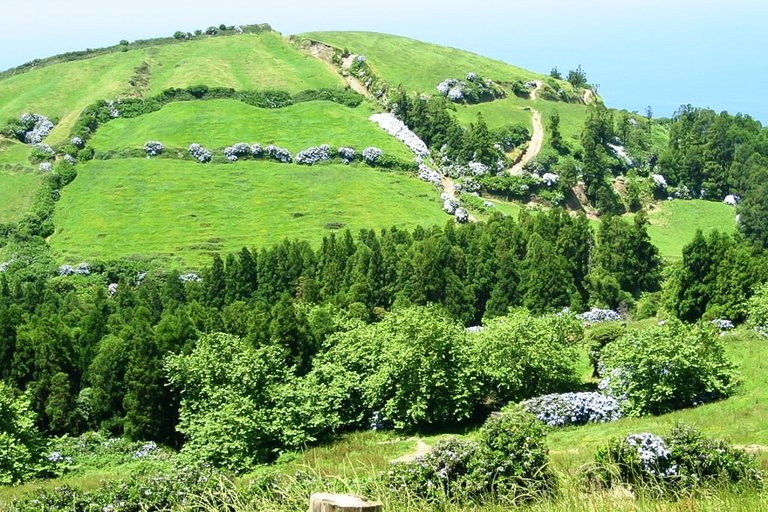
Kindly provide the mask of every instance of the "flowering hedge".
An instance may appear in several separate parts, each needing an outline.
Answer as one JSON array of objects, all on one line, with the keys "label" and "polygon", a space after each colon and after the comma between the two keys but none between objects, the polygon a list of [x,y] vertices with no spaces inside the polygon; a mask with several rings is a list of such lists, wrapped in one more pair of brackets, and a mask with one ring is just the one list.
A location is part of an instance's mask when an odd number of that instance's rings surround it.
[{"label": "flowering hedge", "polygon": [[430,152],[426,144],[400,120],[392,114],[388,113],[374,114],[369,119],[374,122],[391,135],[395,137],[406,145],[419,157],[424,158],[429,156]]},{"label": "flowering hedge", "polygon": [[453,102],[457,102],[478,103],[482,101],[489,101],[498,98],[502,98],[506,96],[503,90],[497,86],[490,80],[484,80],[475,73],[471,72],[466,75],[466,80],[461,80],[453,78],[448,78],[436,86],[438,92]]},{"label": "flowering hedge", "polygon": [[268,145],[266,148],[266,153],[272,158],[280,162],[285,163],[291,163],[293,160],[290,152],[286,149],[278,147],[274,145]]},{"label": "flowering hedge", "polygon": [[576,393],[550,394],[520,402],[520,406],[548,425],[553,426],[582,425],[590,422],[603,423],[614,421],[622,417],[620,404],[616,399],[597,392],[582,392]]},{"label": "flowering hedge", "polygon": [[224,154],[228,161],[233,162],[237,161],[239,157],[244,157],[253,154],[253,150],[251,146],[247,143],[240,142],[233,145],[224,149]]},{"label": "flowering hedge", "polygon": [[373,165],[383,156],[383,152],[379,149],[375,147],[367,147],[362,153],[364,161],[369,165]]},{"label": "flowering hedge", "polygon": [[617,321],[621,319],[620,315],[615,311],[608,309],[593,308],[593,309],[576,316],[580,319],[589,324],[594,324],[612,321]]}]

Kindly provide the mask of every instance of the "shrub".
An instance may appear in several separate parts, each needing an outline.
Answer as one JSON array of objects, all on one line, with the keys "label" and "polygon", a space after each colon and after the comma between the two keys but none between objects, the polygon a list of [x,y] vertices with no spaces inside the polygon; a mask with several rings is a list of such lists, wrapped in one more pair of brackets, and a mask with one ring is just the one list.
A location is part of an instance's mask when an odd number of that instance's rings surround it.
[{"label": "shrub", "polygon": [[643,330],[629,331],[620,339],[607,345],[602,351],[600,388],[619,399],[626,415],[660,414],[686,407],[694,406],[729,396],[735,391],[737,380],[733,364],[727,359],[724,347],[715,328],[707,324],[688,325],[673,319],[662,325]]},{"label": "shrub", "polygon": [[571,316],[546,315],[541,317],[534,317],[526,310],[513,310],[509,315],[488,321],[484,330],[471,334],[470,343],[475,367],[480,375],[485,402],[492,407],[550,393],[572,389],[579,381],[574,364],[577,358],[575,345],[582,339],[583,331],[579,323]]},{"label": "shrub", "polygon": [[339,147],[338,150],[338,154],[342,159],[344,164],[348,164],[354,161],[356,156],[356,152],[354,148],[348,147]]},{"label": "shrub", "polygon": [[596,451],[594,466],[585,468],[585,474],[591,482],[603,487],[610,487],[617,484],[630,485],[636,490],[669,491],[699,487],[729,485],[762,487],[762,475],[752,457],[742,450],[733,448],[726,441],[706,438],[694,427],[678,424],[667,435],[660,437],[650,433],[632,434],[626,437],[613,439]]},{"label": "shrub", "polygon": [[144,150],[148,157],[156,156],[160,155],[164,151],[164,147],[162,143],[155,141],[149,141],[144,144]]},{"label": "shrub", "polygon": [[0,484],[6,485],[19,483],[34,476],[41,468],[42,449],[44,445],[40,435],[35,426],[36,417],[32,411],[26,398],[17,396],[13,389],[0,381]]},{"label": "shrub", "polygon": [[440,442],[427,454],[411,462],[395,464],[389,472],[387,478],[391,491],[406,491],[421,497],[437,501],[446,499],[458,501],[479,500],[492,497],[506,501],[527,501],[543,493],[553,490],[555,485],[554,475],[548,466],[548,450],[545,442],[546,434],[545,427],[531,415],[519,410],[513,410],[488,420],[482,428],[476,442],[451,439]]},{"label": "shrub", "polygon": [[233,162],[237,161],[239,158],[248,156],[253,154],[253,149],[249,144],[240,142],[242,143],[237,143],[230,147],[224,148],[224,154],[228,161]]},{"label": "shrub", "polygon": [[330,147],[327,145],[323,145],[319,147],[311,147],[296,154],[295,160],[297,164],[309,165],[313,165],[318,162],[325,161],[330,159]]},{"label": "shrub", "polygon": [[272,158],[282,163],[292,163],[292,157],[290,153],[287,149],[281,148],[274,145],[268,145],[266,148],[266,153]]},{"label": "shrub", "polygon": [[211,157],[211,153],[199,144],[194,143],[189,146],[188,153],[200,163],[205,163],[210,161]]},{"label": "shrub", "polygon": [[758,287],[754,294],[749,300],[747,309],[748,319],[748,325],[754,329],[764,334],[768,328],[768,283]]},{"label": "shrub", "polygon": [[373,147],[369,147],[364,150],[362,154],[364,161],[370,165],[374,164],[382,157],[383,153],[380,149]]}]

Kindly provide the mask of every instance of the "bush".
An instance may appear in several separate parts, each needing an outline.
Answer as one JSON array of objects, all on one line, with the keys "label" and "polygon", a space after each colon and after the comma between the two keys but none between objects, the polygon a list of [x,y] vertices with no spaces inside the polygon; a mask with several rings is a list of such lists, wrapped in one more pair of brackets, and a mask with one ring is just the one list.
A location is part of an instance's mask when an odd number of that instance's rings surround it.
[{"label": "bush", "polygon": [[42,469],[42,452],[44,444],[40,435],[35,426],[36,416],[31,410],[28,402],[25,398],[17,396],[13,389],[0,381],[0,484],[6,485],[19,483],[36,475]]},{"label": "bush", "polygon": [[545,427],[531,415],[519,410],[514,410],[488,420],[480,431],[477,442],[452,439],[440,442],[427,454],[411,462],[394,464],[387,477],[391,491],[406,491],[426,499],[441,501],[446,499],[458,501],[479,500],[492,497],[506,501],[526,501],[553,489],[555,485],[554,475],[548,466],[548,450],[545,442],[546,434]]},{"label": "bush", "polygon": [[634,434],[621,438],[614,438],[596,452],[594,465],[586,468],[585,473],[591,483],[604,487],[622,484],[632,486],[635,490],[668,491],[704,487],[728,485],[762,487],[762,476],[753,458],[744,451],[731,447],[726,441],[706,438],[694,427],[678,424],[666,435],[661,437],[648,433]]},{"label": "bush", "polygon": [[470,339],[474,365],[480,375],[485,402],[490,408],[540,395],[572,389],[579,381],[575,366],[577,358],[576,346],[583,336],[581,325],[571,316],[546,315],[541,317],[534,317],[526,310],[514,310],[507,316],[494,319],[487,323],[485,330],[472,334]]},{"label": "bush", "polygon": [[602,351],[600,388],[619,399],[626,415],[660,414],[712,401],[729,396],[735,391],[737,384],[735,368],[728,359],[716,328],[707,324],[687,325],[677,320],[670,320],[663,325],[643,330],[629,331],[620,339],[607,345]]}]

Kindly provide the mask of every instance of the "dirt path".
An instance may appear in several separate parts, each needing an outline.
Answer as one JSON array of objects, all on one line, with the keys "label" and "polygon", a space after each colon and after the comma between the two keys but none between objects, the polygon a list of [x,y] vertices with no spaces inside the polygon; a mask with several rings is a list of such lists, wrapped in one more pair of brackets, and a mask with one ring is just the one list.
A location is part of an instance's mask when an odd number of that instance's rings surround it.
[{"label": "dirt path", "polygon": [[417,458],[426,455],[430,451],[431,447],[425,443],[422,439],[418,438],[413,438],[409,440],[416,440],[416,449],[412,452],[391,461],[391,462],[395,463],[404,462],[411,462]]},{"label": "dirt path", "polygon": [[[531,139],[526,150],[510,170],[510,174],[514,175],[518,175],[522,174],[524,165],[531,161],[538,155],[542,148],[544,140],[544,130],[540,112],[532,109],[532,121],[533,131]],[[531,92],[531,101],[536,101],[536,94],[538,90],[542,85],[542,82],[536,82],[537,86]]]},{"label": "dirt path", "polygon": [[342,66],[342,70],[347,70],[347,74],[344,76],[333,62],[334,49],[329,46],[319,43],[313,43],[305,50],[311,55],[325,64],[333,73],[341,75],[342,77],[354,91],[368,98],[372,98],[372,95],[360,81],[348,72],[349,67],[354,63],[355,55],[351,55],[344,59]]},{"label": "dirt path", "polygon": [[[456,195],[455,185],[452,179],[442,174],[442,182],[444,193],[448,195],[448,197],[458,203],[460,202]],[[478,222],[477,218],[473,216],[469,211],[468,214],[468,218],[470,222]]]}]

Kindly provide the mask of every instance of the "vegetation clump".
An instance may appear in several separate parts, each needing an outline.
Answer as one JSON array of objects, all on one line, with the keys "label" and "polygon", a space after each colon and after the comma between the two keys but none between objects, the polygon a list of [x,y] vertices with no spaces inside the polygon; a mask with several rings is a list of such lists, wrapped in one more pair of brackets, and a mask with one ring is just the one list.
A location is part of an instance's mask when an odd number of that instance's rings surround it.
[{"label": "vegetation clump", "polygon": [[728,359],[716,328],[705,324],[687,325],[672,318],[663,325],[641,330],[630,330],[616,341],[610,343],[601,350],[600,388],[618,399],[626,415],[660,414],[698,405],[727,397],[735,392],[738,382],[735,366]]},{"label": "vegetation clump", "polygon": [[556,484],[554,474],[549,466],[546,442],[546,428],[529,413],[519,410],[511,410],[488,420],[479,431],[478,441],[463,441],[452,439],[441,442],[425,455],[411,462],[395,464],[388,474],[389,488],[394,492],[407,492],[432,501],[451,502],[481,501],[493,498],[506,502],[523,502],[535,499],[555,490]]},{"label": "vegetation clump", "polygon": [[762,488],[763,477],[753,457],[743,450],[734,448],[723,440],[706,438],[696,427],[678,424],[662,437],[649,433],[631,434],[625,437],[614,438],[596,452],[594,465],[585,468],[585,472],[592,484],[607,487],[618,485],[628,485],[638,491],[665,492],[678,492],[686,489],[734,485],[743,488]]}]

